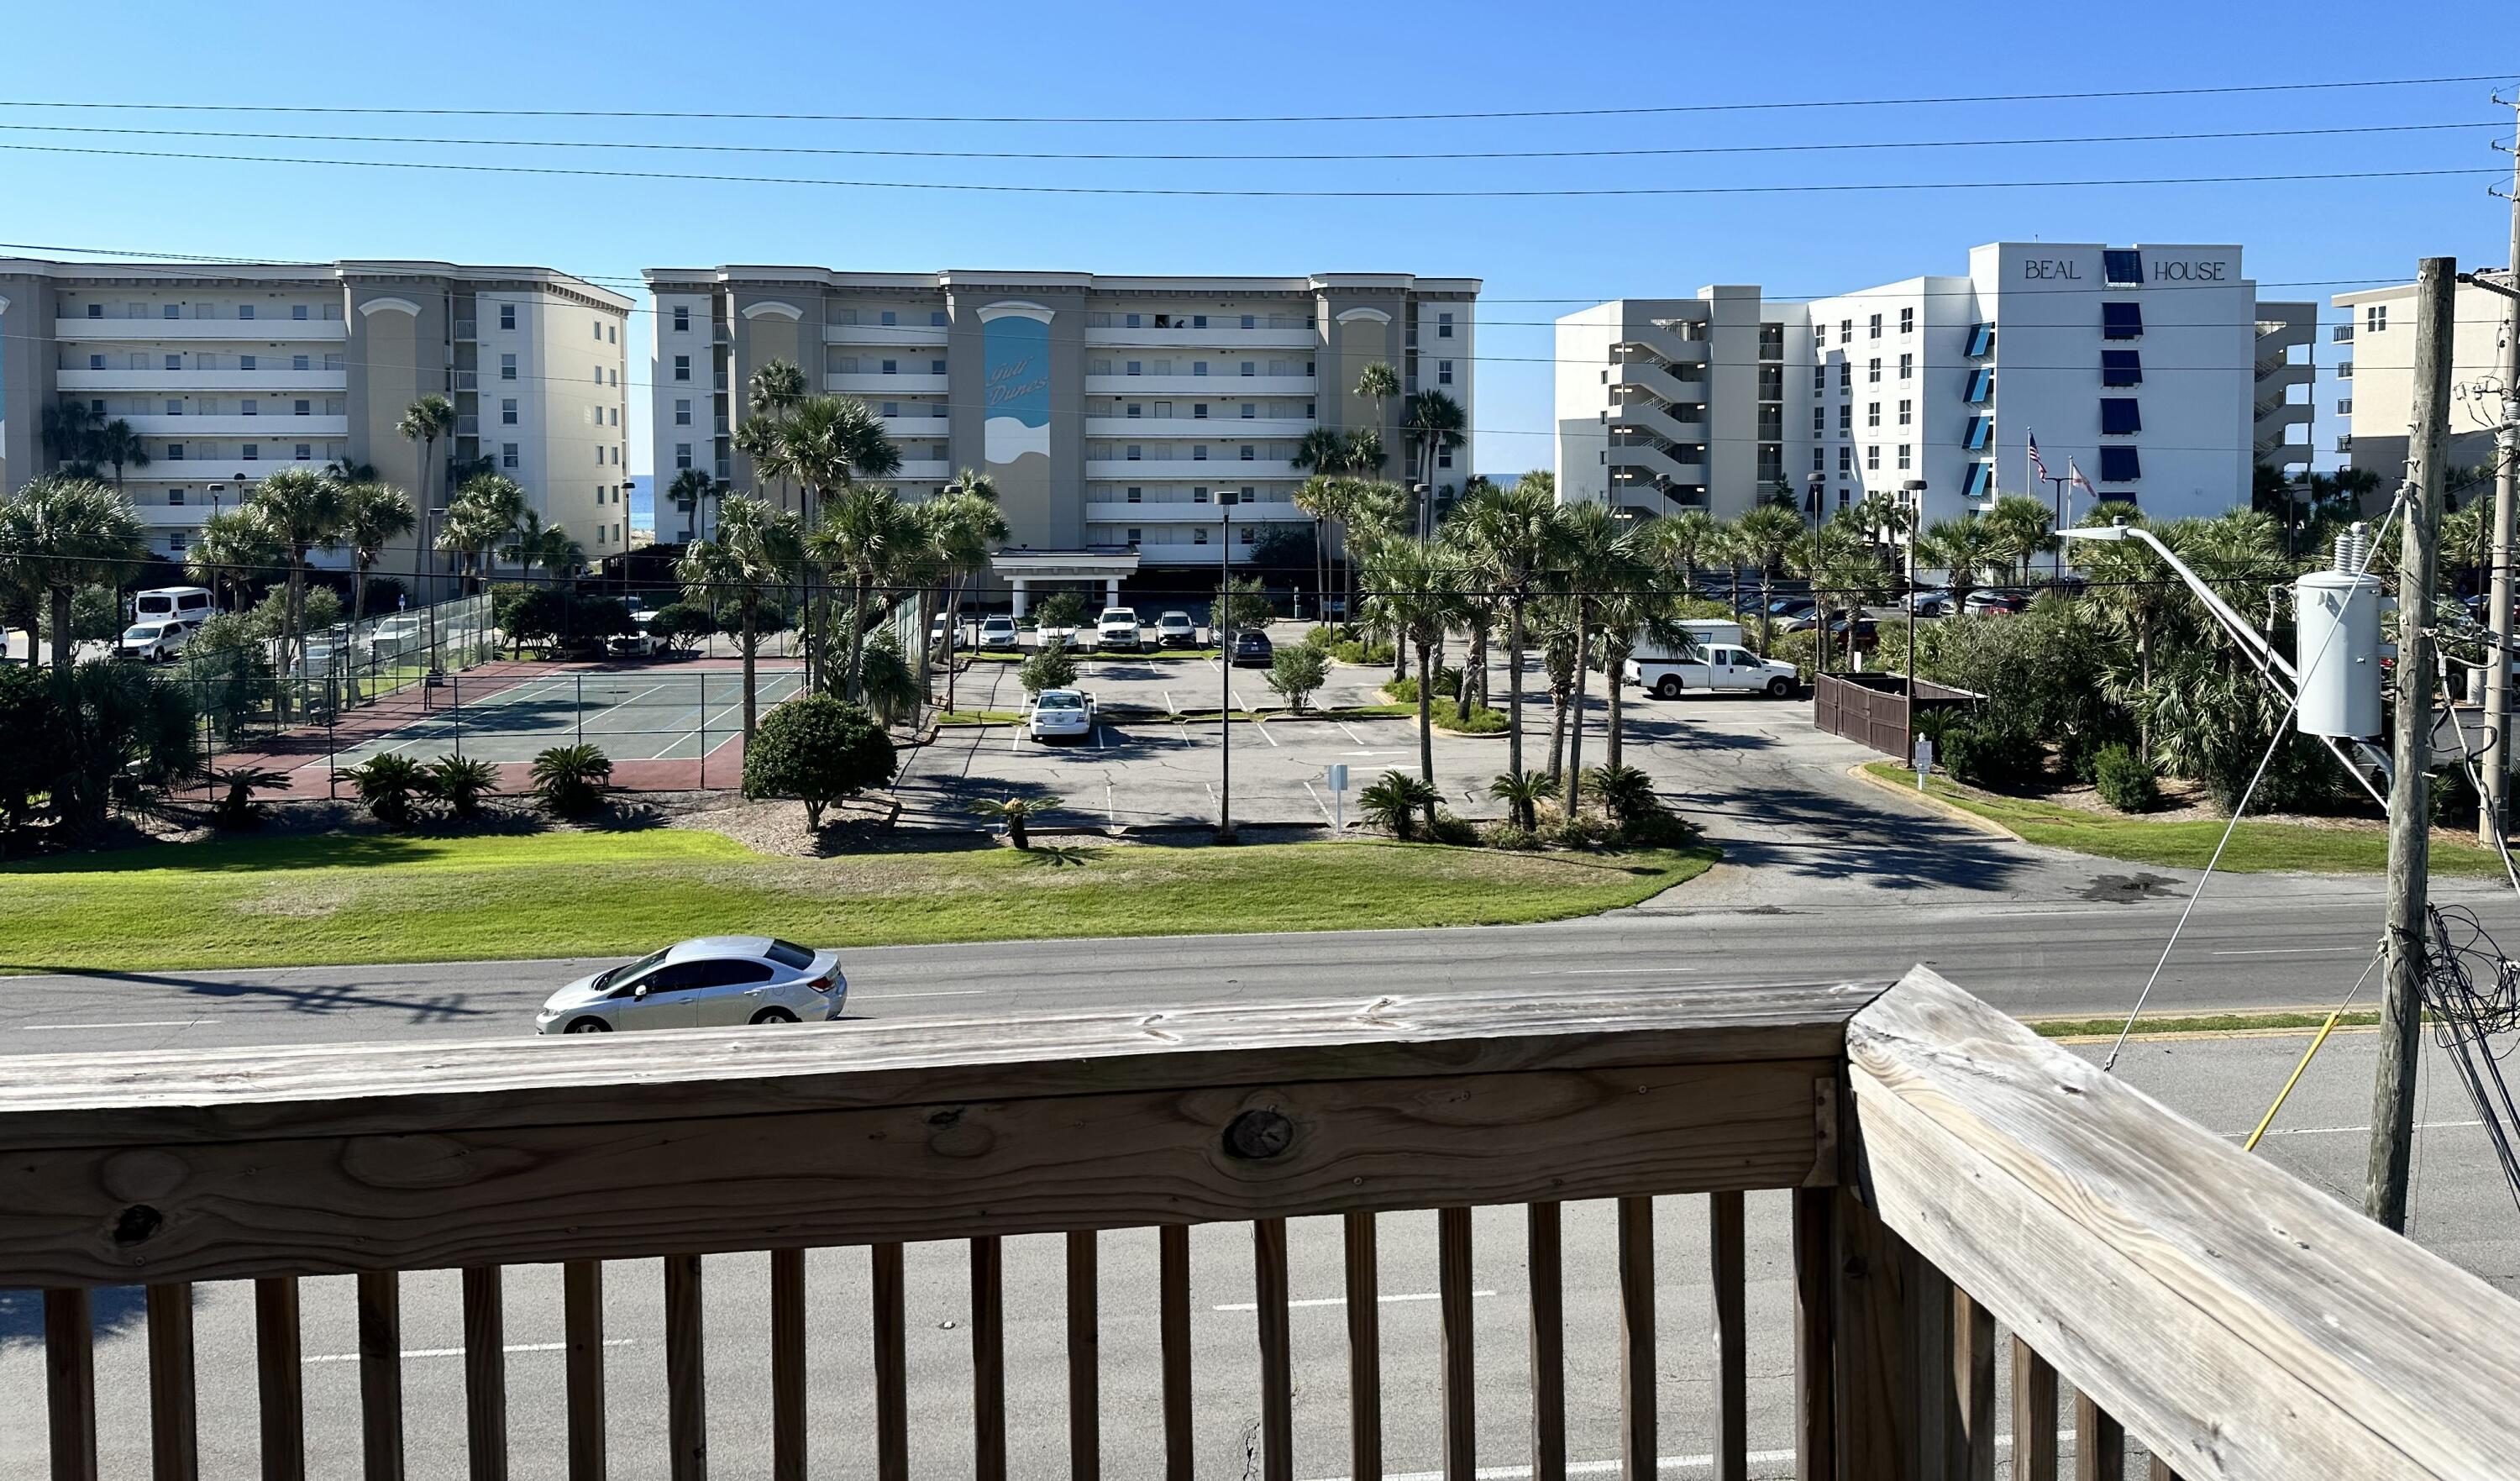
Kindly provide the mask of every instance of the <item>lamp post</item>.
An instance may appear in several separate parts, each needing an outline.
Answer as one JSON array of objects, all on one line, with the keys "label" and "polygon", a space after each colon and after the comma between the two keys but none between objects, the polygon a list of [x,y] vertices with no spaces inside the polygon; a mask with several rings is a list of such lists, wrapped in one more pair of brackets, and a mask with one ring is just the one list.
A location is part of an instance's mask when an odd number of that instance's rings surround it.
[{"label": "lamp post", "polygon": [[1231,819],[1231,670],[1233,663],[1230,561],[1232,537],[1231,515],[1239,495],[1234,488],[1218,488],[1220,516],[1220,573],[1216,608],[1211,620],[1218,636],[1221,682],[1220,720],[1220,810],[1216,841],[1222,844],[1237,841]]},{"label": "lamp post", "polygon": [[[1907,533],[1907,598],[1905,683],[1907,704],[1905,745],[1911,765],[1914,764],[1916,684],[1915,661],[1916,586],[1915,581],[1916,544],[1922,524],[1923,499],[1928,486],[1925,479],[1909,479],[1901,485],[1910,505],[1910,524]],[[1850,623],[1850,643],[1853,636]]]},{"label": "lamp post", "polygon": [[1816,471],[1806,475],[1807,508],[1812,520],[1812,550],[1809,574],[1814,605],[1813,619],[1816,636],[1816,672],[1826,670],[1829,645],[1827,635],[1828,615],[1820,585],[1824,504],[1825,474]]}]

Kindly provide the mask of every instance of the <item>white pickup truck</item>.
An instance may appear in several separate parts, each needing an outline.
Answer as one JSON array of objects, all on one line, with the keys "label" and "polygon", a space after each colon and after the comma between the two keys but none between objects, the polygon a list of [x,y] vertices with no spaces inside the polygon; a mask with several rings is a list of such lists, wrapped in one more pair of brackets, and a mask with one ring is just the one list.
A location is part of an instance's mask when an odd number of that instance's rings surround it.
[{"label": "white pickup truck", "polygon": [[1623,664],[1623,678],[1661,698],[1677,698],[1688,689],[1758,693],[1780,698],[1789,696],[1799,685],[1798,669],[1791,663],[1766,659],[1732,643],[1702,643],[1698,657],[1631,657]]}]

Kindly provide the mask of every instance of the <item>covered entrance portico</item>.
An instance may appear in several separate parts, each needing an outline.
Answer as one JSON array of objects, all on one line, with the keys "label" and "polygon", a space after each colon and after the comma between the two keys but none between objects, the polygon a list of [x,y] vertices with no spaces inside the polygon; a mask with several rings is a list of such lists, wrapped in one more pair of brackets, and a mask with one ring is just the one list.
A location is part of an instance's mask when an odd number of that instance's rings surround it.
[{"label": "covered entrance portico", "polygon": [[1033,584],[1103,584],[1105,606],[1117,606],[1120,581],[1138,570],[1139,559],[1137,552],[1044,552],[1024,550],[999,553],[991,558],[992,571],[1011,586],[1012,594],[1012,615],[1019,619],[1027,615]]}]

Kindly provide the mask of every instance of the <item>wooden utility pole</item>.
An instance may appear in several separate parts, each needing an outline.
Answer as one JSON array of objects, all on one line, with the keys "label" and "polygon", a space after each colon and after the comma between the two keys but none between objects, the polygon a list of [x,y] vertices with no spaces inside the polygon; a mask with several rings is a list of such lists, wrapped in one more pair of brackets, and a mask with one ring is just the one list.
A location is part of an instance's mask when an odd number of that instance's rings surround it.
[{"label": "wooden utility pole", "polygon": [[2452,258],[2422,258],[2416,286],[2413,406],[2408,475],[2413,487],[2403,516],[2391,786],[2388,813],[2388,885],[2380,1055],[2376,1067],[2365,1194],[2365,1215],[2404,1234],[2425,957],[2429,818],[2428,783],[2436,676],[2430,636],[2437,536],[2444,499],[2455,272]]},{"label": "wooden utility pole", "polygon": [[2502,418],[2497,440],[2497,474],[2490,552],[2488,623],[2497,643],[2487,674],[2485,749],[2481,758],[2483,789],[2479,819],[2480,843],[2495,848],[2508,825],[2508,791],[2513,753],[2510,739],[2512,683],[2509,645],[2514,629],[2512,565],[2515,526],[2515,478],[2520,476],[2520,103],[2515,103],[2512,190],[2509,213],[2509,244],[2502,277],[2500,384]]}]

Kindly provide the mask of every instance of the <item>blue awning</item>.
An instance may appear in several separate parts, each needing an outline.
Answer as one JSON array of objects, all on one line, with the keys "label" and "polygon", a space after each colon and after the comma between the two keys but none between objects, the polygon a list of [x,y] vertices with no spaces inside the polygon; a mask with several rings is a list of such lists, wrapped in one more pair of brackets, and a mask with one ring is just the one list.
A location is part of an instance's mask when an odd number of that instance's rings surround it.
[{"label": "blue awning", "polygon": [[1979,323],[1972,327],[1966,349],[1966,355],[1973,358],[1985,356],[1993,352],[1995,344],[1995,326],[1990,323]]},{"label": "blue awning", "polygon": [[2099,481],[2112,483],[2136,481],[2140,475],[2138,449],[2133,446],[2107,446],[2099,449],[2100,467]]},{"label": "blue awning", "polygon": [[2135,350],[2102,350],[2101,355],[2102,382],[2105,386],[2138,386],[2143,381],[2139,352]]},{"label": "blue awning", "polygon": [[2111,301],[2102,303],[2104,337],[2110,339],[2128,339],[2139,337],[2144,331],[2139,303],[2123,301]]},{"label": "blue awning", "polygon": [[1973,450],[1983,450],[1991,444],[1994,427],[1993,418],[1980,416],[1969,418],[1964,433],[1964,447]]},{"label": "blue awning", "polygon": [[2144,280],[2140,251],[2133,249],[2103,249],[2104,282],[2110,286],[2140,286]]},{"label": "blue awning", "polygon": [[1984,404],[1992,395],[1994,390],[1995,373],[1991,368],[1981,367],[1972,371],[1964,399],[1970,404]]},{"label": "blue awning", "polygon": [[1990,491],[1993,481],[1993,466],[1985,463],[1976,463],[1968,466],[1964,475],[1962,492],[1964,497],[1974,499],[1983,497]]},{"label": "blue awning", "polygon": [[2100,431],[2107,435],[2132,435],[2142,430],[2138,401],[2134,398],[2105,397],[2100,400]]}]

